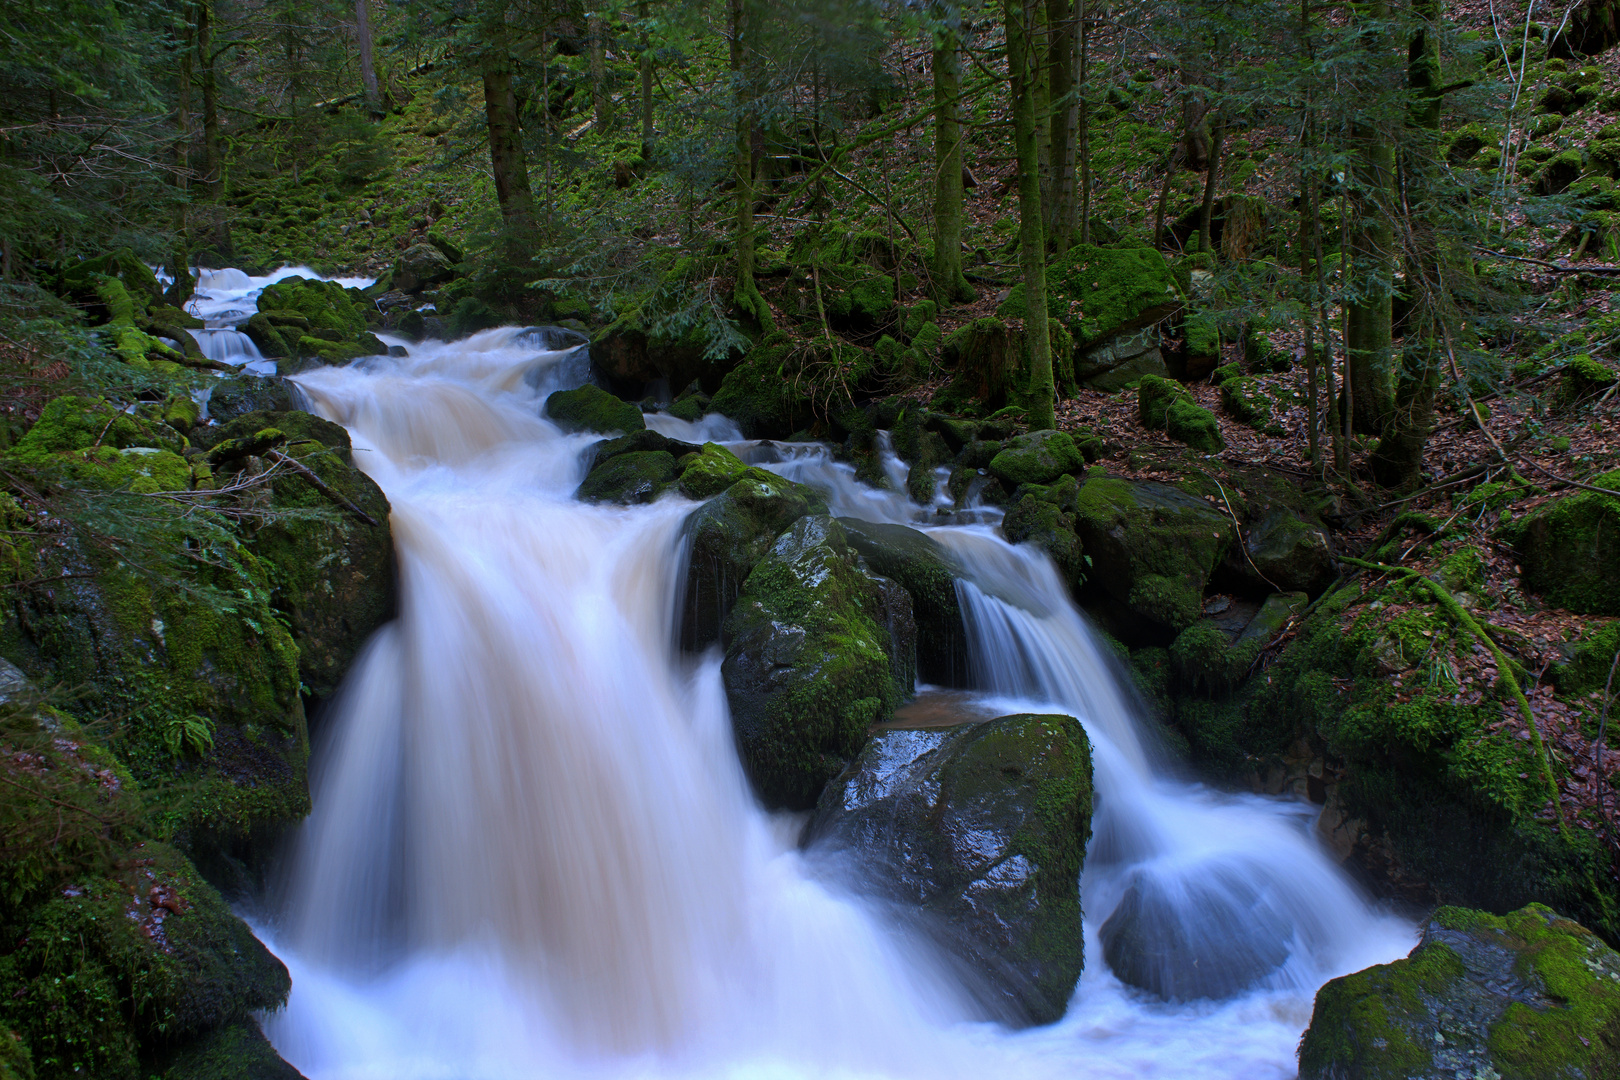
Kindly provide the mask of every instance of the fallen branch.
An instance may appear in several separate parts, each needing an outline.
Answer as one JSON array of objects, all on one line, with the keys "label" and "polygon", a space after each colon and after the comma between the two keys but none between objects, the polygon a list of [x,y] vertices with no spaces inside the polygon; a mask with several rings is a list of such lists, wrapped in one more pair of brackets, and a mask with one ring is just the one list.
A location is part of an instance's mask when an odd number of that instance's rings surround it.
[{"label": "fallen branch", "polygon": [[268,450],[264,456],[276,463],[285,465],[298,473],[324,495],[354,515],[369,526],[377,527],[380,523],[347,498],[332,488],[317,476],[313,471],[294,459],[278,450]]}]

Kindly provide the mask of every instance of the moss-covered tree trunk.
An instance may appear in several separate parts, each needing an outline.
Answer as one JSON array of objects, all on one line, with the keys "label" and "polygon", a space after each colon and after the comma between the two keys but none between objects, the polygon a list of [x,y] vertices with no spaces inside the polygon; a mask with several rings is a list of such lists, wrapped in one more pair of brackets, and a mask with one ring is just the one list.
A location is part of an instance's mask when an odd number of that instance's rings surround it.
[{"label": "moss-covered tree trunk", "polygon": [[195,283],[190,273],[189,227],[187,199],[186,194],[190,185],[190,160],[192,136],[192,87],[194,76],[194,46],[195,20],[188,17],[181,32],[181,45],[177,57],[176,136],[172,151],[174,160],[174,183],[180,194],[174,214],[175,232],[167,262],[173,280],[165,293],[165,302],[181,308],[193,295]]},{"label": "moss-covered tree trunk", "polygon": [[641,154],[644,161],[650,161],[653,150],[655,109],[653,95],[654,79],[654,56],[649,32],[646,28],[649,17],[648,0],[640,0],[637,9],[638,20],[643,25],[640,57],[638,61],[640,88]]},{"label": "moss-covered tree trunk", "polygon": [[1030,367],[1026,408],[1030,429],[1039,430],[1055,428],[1054,385],[1046,294],[1046,257],[1040,182],[1036,80],[1040,66],[1030,32],[1037,24],[1036,0],[1005,0],[1007,60],[1011,86],[1020,211],[1020,258],[1026,301],[1025,338]]},{"label": "moss-covered tree trunk", "polygon": [[1050,40],[1047,65],[1051,107],[1051,174],[1043,196],[1046,202],[1046,229],[1055,255],[1062,256],[1067,250],[1075,232],[1078,214],[1076,178],[1076,138],[1078,111],[1076,95],[1076,20],[1072,0],[1046,0],[1046,11]]},{"label": "moss-covered tree trunk", "polygon": [[[605,131],[609,128],[611,100],[608,93],[606,75],[606,54],[607,22],[600,10],[592,10],[587,18],[589,72],[594,121],[599,131]],[[592,6],[599,9],[601,4]]]},{"label": "moss-covered tree trunk", "polygon": [[203,163],[200,180],[205,200],[215,207],[210,216],[209,243],[218,257],[224,260],[233,256],[229,225],[222,208],[225,190],[221,127],[218,107],[217,52],[214,47],[213,32],[213,0],[201,0],[196,6],[197,73],[202,107]]},{"label": "moss-covered tree trunk", "polygon": [[[1351,132],[1355,157],[1351,190],[1352,216],[1356,224],[1349,241],[1356,270],[1352,283],[1354,297],[1346,310],[1346,343],[1351,391],[1348,412],[1354,430],[1366,434],[1382,434],[1393,410],[1392,371],[1392,296],[1395,247],[1392,224],[1395,159],[1394,143],[1381,117],[1355,124]],[[1380,52],[1383,35],[1379,22],[1389,17],[1388,0],[1372,0],[1359,10],[1372,25],[1364,31],[1370,54]]]},{"label": "moss-covered tree trunk", "polygon": [[[962,140],[958,112],[961,89],[961,63],[960,42],[954,27],[936,31],[932,53],[932,80],[935,109],[934,124],[936,170],[934,180],[934,222],[935,246],[932,270],[934,288],[941,302],[968,301],[977,295],[963,273],[962,240],[964,205]],[[953,8],[946,17],[954,19],[956,14]]]},{"label": "moss-covered tree trunk", "polygon": [[734,155],[736,279],[734,298],[737,308],[763,331],[773,327],[772,315],[757,286],[754,275],[756,231],[754,212],[756,178],[762,140],[757,110],[760,93],[759,61],[754,54],[757,17],[752,0],[727,0],[730,28],[730,63],[735,91],[735,151]]},{"label": "moss-covered tree trunk", "polygon": [[[1403,359],[1395,401],[1371,464],[1380,483],[1390,487],[1410,487],[1419,481],[1443,362],[1442,340],[1449,301],[1444,287],[1442,242],[1431,221],[1408,220],[1402,232],[1409,238],[1406,254],[1406,282],[1416,316]],[[1407,79],[1410,100],[1408,134],[1403,147],[1401,171],[1405,207],[1427,204],[1413,189],[1435,189],[1434,165],[1440,160],[1441,80],[1439,25],[1443,11],[1442,0],[1415,0],[1411,11],[1418,21],[1409,45]]]},{"label": "moss-covered tree trunk", "polygon": [[369,11],[370,0],[355,0],[356,41],[362,77],[364,97],[369,111],[376,116],[380,111],[380,95],[374,60],[374,44]]},{"label": "moss-covered tree trunk", "polygon": [[514,254],[521,248],[521,238],[534,230],[534,204],[513,83],[512,63],[508,44],[505,0],[479,0],[478,10],[482,51],[479,58],[488,133],[492,174],[498,202]]}]

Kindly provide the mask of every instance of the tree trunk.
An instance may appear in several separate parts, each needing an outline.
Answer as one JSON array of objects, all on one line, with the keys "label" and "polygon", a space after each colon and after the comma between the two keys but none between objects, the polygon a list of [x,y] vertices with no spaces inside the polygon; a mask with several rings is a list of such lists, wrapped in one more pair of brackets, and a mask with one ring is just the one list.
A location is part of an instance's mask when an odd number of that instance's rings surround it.
[{"label": "tree trunk", "polygon": [[756,227],[754,218],[755,184],[762,133],[758,132],[758,63],[751,55],[756,22],[753,0],[728,0],[730,23],[730,62],[738,97],[734,104],[736,115],[734,170],[736,207],[735,214],[736,280],[734,300],[739,310],[764,332],[775,326],[770,310],[758,288],[754,276]]},{"label": "tree trunk", "polygon": [[[1419,220],[1405,222],[1403,233],[1412,239],[1407,256],[1407,282],[1418,317],[1410,334],[1393,409],[1371,463],[1376,478],[1387,487],[1409,488],[1419,482],[1440,376],[1447,300],[1440,242],[1430,222]],[[1415,0],[1411,11],[1419,20],[1408,51],[1408,87],[1411,93],[1409,150],[1402,157],[1402,183],[1409,190],[1415,183],[1434,189],[1434,163],[1440,158],[1441,78],[1438,25],[1442,15],[1442,0]],[[1409,208],[1415,201],[1408,195],[1400,204]]]},{"label": "tree trunk", "polygon": [[643,25],[642,48],[638,63],[640,80],[641,154],[643,161],[651,162],[654,133],[654,102],[653,97],[654,75],[654,58],[649,34],[644,27],[649,17],[647,0],[640,0],[637,11],[638,18]]},{"label": "tree trunk", "polygon": [[599,132],[605,132],[610,122],[611,101],[607,92],[605,62],[607,23],[599,12],[592,11],[587,18],[589,68],[594,120]]},{"label": "tree trunk", "polygon": [[1213,256],[1212,221],[1224,139],[1224,126],[1218,119],[1212,126],[1207,172],[1201,212],[1200,229],[1200,251]]},{"label": "tree trunk", "polygon": [[479,59],[484,95],[492,173],[497,199],[508,234],[509,251],[515,258],[523,251],[525,237],[534,230],[534,206],[517,104],[512,85],[512,63],[508,49],[505,0],[480,0],[478,8],[482,48]]},{"label": "tree trunk", "polygon": [[372,115],[379,115],[381,111],[379,88],[374,63],[374,47],[369,8],[370,0],[355,0],[356,37],[366,105]]},{"label": "tree trunk", "polygon": [[933,91],[935,107],[934,124],[936,171],[934,179],[934,214],[935,248],[932,268],[934,289],[941,303],[972,300],[977,295],[964,276],[961,240],[964,214],[963,161],[957,99],[961,90],[961,61],[959,41],[953,30],[937,33],[932,54]]},{"label": "tree trunk", "polygon": [[1054,388],[1046,295],[1046,256],[1042,214],[1037,121],[1036,78],[1039,67],[1029,32],[1036,24],[1035,0],[1005,0],[1007,61],[1011,85],[1020,210],[1020,257],[1026,301],[1025,340],[1029,365],[1028,391],[1025,403],[1028,425],[1033,431],[1055,427]]},{"label": "tree trunk", "polygon": [[165,302],[181,308],[192,297],[195,284],[189,270],[190,256],[188,238],[188,191],[190,183],[190,157],[192,134],[192,85],[194,77],[194,20],[187,19],[178,58],[176,112],[176,137],[172,152],[175,166],[174,183],[181,195],[175,210],[175,232],[167,262],[173,281],[165,294]]},{"label": "tree trunk", "polygon": [[1078,214],[1076,180],[1076,138],[1078,123],[1078,104],[1076,98],[1076,30],[1078,23],[1074,16],[1073,0],[1046,0],[1046,11],[1051,40],[1048,56],[1048,80],[1051,103],[1051,178],[1043,194],[1046,205],[1046,226],[1054,254],[1061,257],[1067,250],[1075,233]]},{"label": "tree trunk", "polygon": [[213,46],[212,21],[212,0],[201,0],[197,5],[197,24],[196,29],[198,69],[203,111],[203,166],[201,179],[205,200],[215,206],[211,223],[211,245],[221,259],[229,259],[233,255],[229,225],[223,214],[224,182],[215,52]]},{"label": "tree trunk", "polygon": [[[1078,45],[1078,64],[1076,122],[1078,148],[1077,159],[1079,176],[1078,217],[1079,239],[1082,244],[1091,244],[1091,210],[1093,183],[1090,152],[1089,61],[1090,22],[1092,17],[1088,10],[1088,0],[1078,0],[1079,14],[1077,21]],[[1162,198],[1158,213],[1162,220],[1163,204]]]},{"label": "tree trunk", "polygon": [[[1395,154],[1389,134],[1377,123],[1358,123],[1351,132],[1355,148],[1352,191],[1353,215],[1357,225],[1349,241],[1357,272],[1351,280],[1355,297],[1346,312],[1346,344],[1354,394],[1349,416],[1355,431],[1366,434],[1383,434],[1393,408],[1392,307],[1392,278],[1395,252],[1392,219]],[[1371,0],[1366,9],[1369,17],[1378,21],[1389,17],[1387,0]],[[1378,48],[1376,36],[1371,47]]]}]

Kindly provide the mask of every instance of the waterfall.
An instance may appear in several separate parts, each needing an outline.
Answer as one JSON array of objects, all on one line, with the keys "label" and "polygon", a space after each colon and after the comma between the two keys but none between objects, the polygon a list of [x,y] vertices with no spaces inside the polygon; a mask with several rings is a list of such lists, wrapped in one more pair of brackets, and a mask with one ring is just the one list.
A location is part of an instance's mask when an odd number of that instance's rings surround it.
[{"label": "waterfall", "polygon": [[[1170,779],[1134,719],[1136,707],[1042,555],[1004,544],[986,524],[930,529],[970,570],[960,587],[981,697],[1004,712],[1058,708],[1080,717],[1095,744],[1098,829],[1085,875],[1088,968],[1064,1022],[1018,1034],[984,1022],[931,947],[893,927],[885,913],[820,881],[795,847],[800,819],[760,811],[737,761],[716,654],[686,658],[675,649],[681,522],[694,504],[673,496],[629,510],[574,501],[591,435],[566,435],[538,415],[546,393],[585,379],[584,353],[571,341],[506,328],[296,377],[313,410],[349,429],[358,462],[389,494],[401,574],[400,617],[371,640],[324,720],[314,758],[314,810],[296,839],[279,916],[259,930],[294,973],[291,1003],[264,1023],[278,1050],[310,1078],[678,1077],[1288,1077],[1315,987],[1328,976],[1405,954],[1412,928],[1374,913],[1315,848],[1299,804],[1226,796]],[[1176,935],[1228,963],[1201,904],[1259,920],[1261,960],[1278,961],[1226,1001],[1162,1002],[1125,987],[1104,964],[1097,925],[1129,897],[1163,940]],[[723,417],[688,422],[652,417],[669,434],[725,438],[747,458],[822,488],[837,513],[908,522],[929,512],[861,485],[823,449],[743,443]]]}]

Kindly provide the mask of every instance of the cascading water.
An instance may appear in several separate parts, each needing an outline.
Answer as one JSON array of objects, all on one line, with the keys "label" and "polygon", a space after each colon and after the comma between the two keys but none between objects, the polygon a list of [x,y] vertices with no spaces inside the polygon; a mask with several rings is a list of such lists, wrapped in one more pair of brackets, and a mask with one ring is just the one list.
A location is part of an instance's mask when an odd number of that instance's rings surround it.
[{"label": "cascading water", "polygon": [[[818,882],[794,847],[799,822],[759,811],[736,759],[716,657],[683,658],[672,643],[682,564],[678,526],[693,504],[674,498],[631,510],[574,501],[591,435],[564,435],[537,414],[546,393],[584,380],[583,351],[531,331],[504,329],[297,377],[314,410],[350,429],[358,461],[389,494],[402,577],[400,618],[373,639],[341,692],[316,753],[315,804],[292,862],[283,917],[264,933],[294,973],[293,999],[265,1027],[282,1055],[312,1077],[765,1076],[1287,1077],[1316,985],[1330,976],[1405,953],[1412,928],[1374,915],[1309,841],[1299,805],[1224,796],[1159,777],[1125,694],[1043,556],[1008,546],[983,524],[932,529],[968,570],[960,589],[985,707],[1072,711],[1088,728],[1096,752],[1097,834],[1084,877],[1089,964],[1067,1018],[1051,1027],[1014,1034],[982,1021],[931,949],[888,929],[881,913]],[[1146,931],[1202,949],[1249,988],[1229,1000],[1165,1003],[1123,986],[1104,965],[1097,926],[1132,896]],[[750,458],[824,490],[836,513],[907,521],[925,511],[861,485],[823,450],[740,443],[730,423],[712,415],[695,425],[663,416],[648,421],[673,437],[726,439]],[[1232,918],[1263,927],[1248,955],[1223,947]]]},{"label": "cascading water", "polygon": [[[366,287],[372,283],[371,278],[328,278],[307,267],[284,266],[270,275],[255,277],[235,268],[197,270],[193,297],[187,304],[188,312],[204,321],[206,328],[189,330],[206,358],[231,365],[253,374],[275,374],[275,362],[264,357],[252,340],[238,328],[255,313],[258,295],[269,285],[293,277],[335,281],[346,288]],[[169,282],[168,275],[160,273],[160,281]]]}]

